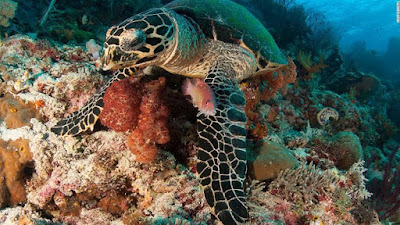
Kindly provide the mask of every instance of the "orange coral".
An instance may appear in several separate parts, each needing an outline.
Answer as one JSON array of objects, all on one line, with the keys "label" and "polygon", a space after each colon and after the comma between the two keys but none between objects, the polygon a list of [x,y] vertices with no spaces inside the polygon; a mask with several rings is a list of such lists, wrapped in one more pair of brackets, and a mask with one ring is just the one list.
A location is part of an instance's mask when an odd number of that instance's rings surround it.
[{"label": "orange coral", "polygon": [[170,139],[169,132],[167,126],[169,111],[162,97],[162,94],[165,89],[166,80],[163,76],[157,80],[149,82],[145,86],[140,109],[141,112],[139,116],[139,120],[137,128],[131,133],[128,139],[128,145],[131,152],[136,155],[136,160],[140,162],[147,163],[152,162],[155,158],[158,152],[156,144],[166,144]]},{"label": "orange coral", "polygon": [[288,57],[288,65],[278,69],[278,70],[265,73],[261,75],[257,76],[245,83],[243,83],[241,88],[245,95],[246,99],[246,105],[245,109],[248,119],[247,126],[250,130],[251,134],[257,139],[261,139],[267,135],[267,125],[259,123],[258,114],[255,110],[258,102],[262,101],[266,101],[270,99],[281,89],[285,94],[287,85],[295,82],[297,73],[295,63]]},{"label": "orange coral", "polygon": [[297,58],[306,74],[304,75],[304,79],[310,81],[313,77],[314,73],[318,73],[322,71],[321,70],[327,67],[329,66],[325,64],[324,63],[324,55],[321,55],[320,59],[318,63],[313,63],[311,59],[311,54],[309,53],[307,54],[301,51],[299,51],[298,58]]},{"label": "orange coral", "polygon": [[13,129],[25,126],[29,124],[31,118],[35,118],[39,120],[41,119],[41,115],[36,109],[35,104],[30,102],[26,103],[22,100],[17,98],[10,94],[6,94],[3,98],[0,99],[0,116],[5,122],[8,129]]},{"label": "orange coral", "polygon": [[26,195],[24,186],[26,177],[30,175],[25,172],[30,170],[28,169],[33,167],[32,154],[29,149],[29,141],[25,139],[18,139],[14,141],[5,141],[0,139],[0,207],[7,205],[11,205],[13,206],[26,201]]},{"label": "orange coral", "polygon": [[40,108],[44,107],[45,106],[45,102],[42,100],[36,100],[35,103],[35,105],[37,109]]}]

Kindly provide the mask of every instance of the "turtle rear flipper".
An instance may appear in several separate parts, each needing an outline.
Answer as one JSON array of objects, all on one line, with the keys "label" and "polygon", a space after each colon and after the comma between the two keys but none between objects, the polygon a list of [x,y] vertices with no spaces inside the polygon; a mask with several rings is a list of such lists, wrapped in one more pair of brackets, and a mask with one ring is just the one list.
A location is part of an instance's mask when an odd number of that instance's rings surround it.
[{"label": "turtle rear flipper", "polygon": [[103,98],[106,90],[113,82],[129,77],[133,73],[131,69],[127,68],[116,71],[113,75],[101,89],[93,96],[92,96],[84,106],[67,117],[59,121],[55,126],[51,128],[51,131],[59,135],[64,136],[73,136],[78,135],[85,131],[89,129],[93,130],[94,126],[98,120],[100,114],[104,107]]},{"label": "turtle rear flipper", "polygon": [[207,202],[212,208],[219,220],[226,224],[239,224],[245,221],[248,217],[248,210],[245,203],[246,199],[244,191],[244,181],[247,170],[246,163],[246,138],[247,132],[245,128],[245,124],[247,119],[244,111],[245,103],[245,99],[236,82],[230,80],[224,71],[215,66],[208,74],[205,80],[215,94],[216,102],[216,115],[198,114],[197,125],[198,132],[200,139],[198,156],[197,169],[204,191]]}]

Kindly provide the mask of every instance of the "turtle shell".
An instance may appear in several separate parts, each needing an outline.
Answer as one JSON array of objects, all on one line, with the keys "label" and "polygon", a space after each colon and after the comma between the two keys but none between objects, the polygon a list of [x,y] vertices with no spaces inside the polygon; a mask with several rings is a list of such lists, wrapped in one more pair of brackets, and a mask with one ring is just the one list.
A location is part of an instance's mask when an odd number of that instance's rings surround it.
[{"label": "turtle shell", "polygon": [[288,63],[286,58],[277,45],[271,35],[258,19],[244,7],[230,0],[176,0],[166,5],[166,7],[173,10],[181,15],[185,15],[192,19],[199,24],[202,30],[207,37],[213,38],[214,36],[213,32],[215,32],[218,40],[230,43],[237,43],[241,41],[258,56],[261,65],[266,63],[261,63],[260,61],[265,60],[276,64],[285,65]]}]

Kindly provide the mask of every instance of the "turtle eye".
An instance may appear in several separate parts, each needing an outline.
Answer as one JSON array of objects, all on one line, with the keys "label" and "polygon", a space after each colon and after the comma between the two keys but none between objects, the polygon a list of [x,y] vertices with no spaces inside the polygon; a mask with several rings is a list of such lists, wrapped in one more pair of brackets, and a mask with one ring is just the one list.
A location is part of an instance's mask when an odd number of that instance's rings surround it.
[{"label": "turtle eye", "polygon": [[141,47],[145,44],[146,40],[146,36],[143,30],[129,29],[131,30],[127,30],[121,33],[120,38],[120,46],[123,51],[132,51],[137,49]]}]

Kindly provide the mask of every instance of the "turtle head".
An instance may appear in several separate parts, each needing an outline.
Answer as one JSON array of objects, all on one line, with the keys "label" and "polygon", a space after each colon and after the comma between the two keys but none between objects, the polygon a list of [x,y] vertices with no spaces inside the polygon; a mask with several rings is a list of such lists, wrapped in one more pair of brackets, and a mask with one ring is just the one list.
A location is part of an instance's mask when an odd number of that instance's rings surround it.
[{"label": "turtle head", "polygon": [[112,27],[107,31],[106,38],[104,45],[102,60],[102,66],[103,70],[117,69],[125,67],[144,67],[155,64],[161,60],[160,57],[171,46],[175,31],[172,18],[166,9],[152,9],[143,13],[139,14],[124,21],[118,25]]}]

